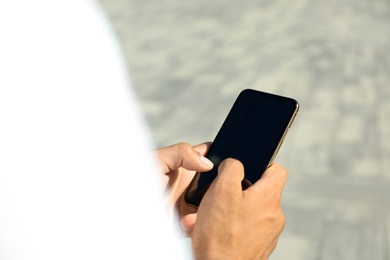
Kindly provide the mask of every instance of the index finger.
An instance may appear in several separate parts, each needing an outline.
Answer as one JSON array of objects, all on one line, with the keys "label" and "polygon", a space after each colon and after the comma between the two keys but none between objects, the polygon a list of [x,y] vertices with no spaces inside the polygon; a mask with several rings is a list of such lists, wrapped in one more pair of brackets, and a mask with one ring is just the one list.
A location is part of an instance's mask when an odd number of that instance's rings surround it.
[{"label": "index finger", "polygon": [[210,170],[213,165],[208,159],[204,157],[202,153],[204,153],[207,151],[209,144],[205,143],[197,146],[194,148],[187,143],[184,142],[158,149],[157,152],[160,162],[162,172],[167,173],[171,171],[179,169],[181,166],[188,170],[199,171],[203,171]]}]

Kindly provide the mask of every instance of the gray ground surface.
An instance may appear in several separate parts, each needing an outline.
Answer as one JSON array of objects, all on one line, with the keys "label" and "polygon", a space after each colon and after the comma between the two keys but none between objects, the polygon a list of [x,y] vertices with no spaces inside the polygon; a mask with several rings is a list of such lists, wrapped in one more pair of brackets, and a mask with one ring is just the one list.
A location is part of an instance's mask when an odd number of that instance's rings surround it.
[{"label": "gray ground surface", "polygon": [[141,0],[100,0],[120,38],[129,66],[133,82],[149,122],[156,145],[161,146],[183,141],[194,144],[213,139],[238,93],[246,87],[294,97],[301,102],[301,110],[277,159],[290,173],[283,199],[283,207],[287,220],[287,226],[271,259],[329,260],[334,259],[353,260],[390,259],[390,58],[390,2],[386,0],[299,0],[295,1],[279,0],[207,1],[167,0],[163,1]]}]

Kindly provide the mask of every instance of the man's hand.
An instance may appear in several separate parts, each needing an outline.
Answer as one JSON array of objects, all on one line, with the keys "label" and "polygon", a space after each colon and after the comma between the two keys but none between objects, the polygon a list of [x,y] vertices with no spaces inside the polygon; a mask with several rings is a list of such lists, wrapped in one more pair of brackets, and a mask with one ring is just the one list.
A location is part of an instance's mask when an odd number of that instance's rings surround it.
[{"label": "man's hand", "polygon": [[[265,172],[260,180],[246,190],[242,191],[241,182],[244,177],[244,167],[239,161],[232,159],[226,159],[220,165],[218,175],[203,198],[199,207],[197,215],[191,215],[197,220],[191,220],[194,225],[191,235],[193,242],[194,255],[196,259],[267,259],[275,247],[280,234],[284,227],[285,219],[280,206],[280,200],[283,188],[287,178],[287,171],[282,167],[275,164]],[[191,226],[186,227],[191,230]]]},{"label": "man's hand", "polygon": [[177,209],[180,217],[186,219],[185,225],[193,226],[195,219],[194,215],[190,215],[187,217],[188,214],[197,212],[195,211],[197,210],[187,205],[184,200],[184,193],[197,171],[202,172],[211,170],[213,166],[212,162],[207,159],[204,156],[212,143],[204,143],[193,147],[186,143],[180,143],[167,147],[161,148],[156,150],[158,158],[160,161],[160,169],[163,174],[164,182],[167,188],[167,194],[169,201],[171,214],[174,214],[175,207]]}]

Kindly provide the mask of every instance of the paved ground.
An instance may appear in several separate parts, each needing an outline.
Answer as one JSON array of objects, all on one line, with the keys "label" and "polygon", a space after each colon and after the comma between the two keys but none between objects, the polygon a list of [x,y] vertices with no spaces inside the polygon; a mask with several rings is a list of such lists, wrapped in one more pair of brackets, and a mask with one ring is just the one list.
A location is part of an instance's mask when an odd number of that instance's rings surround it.
[{"label": "paved ground", "polygon": [[160,1],[116,0],[101,0],[122,42],[133,80],[151,127],[157,147],[183,141],[194,144],[213,139],[238,93],[246,87],[294,97],[301,102],[301,111],[276,161],[288,168],[290,175],[283,199],[283,206],[287,219],[287,226],[271,259],[328,260],[374,260],[390,259],[390,10],[389,0],[298,0],[293,2],[285,0],[253,0],[233,1],[229,0],[197,1],[168,0]]}]

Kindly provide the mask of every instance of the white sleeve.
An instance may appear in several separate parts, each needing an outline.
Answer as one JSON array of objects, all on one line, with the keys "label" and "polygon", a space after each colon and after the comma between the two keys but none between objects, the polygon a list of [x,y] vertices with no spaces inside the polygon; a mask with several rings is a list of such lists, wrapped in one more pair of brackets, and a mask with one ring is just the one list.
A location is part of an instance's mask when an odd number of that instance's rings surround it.
[{"label": "white sleeve", "polygon": [[39,1],[0,1],[0,216],[0,259],[167,259],[188,259],[189,254],[173,243],[176,238],[174,230],[169,224],[160,198],[161,190],[153,160],[148,151],[150,145],[145,124],[127,80],[125,67],[117,43],[95,2],[81,0]]}]

